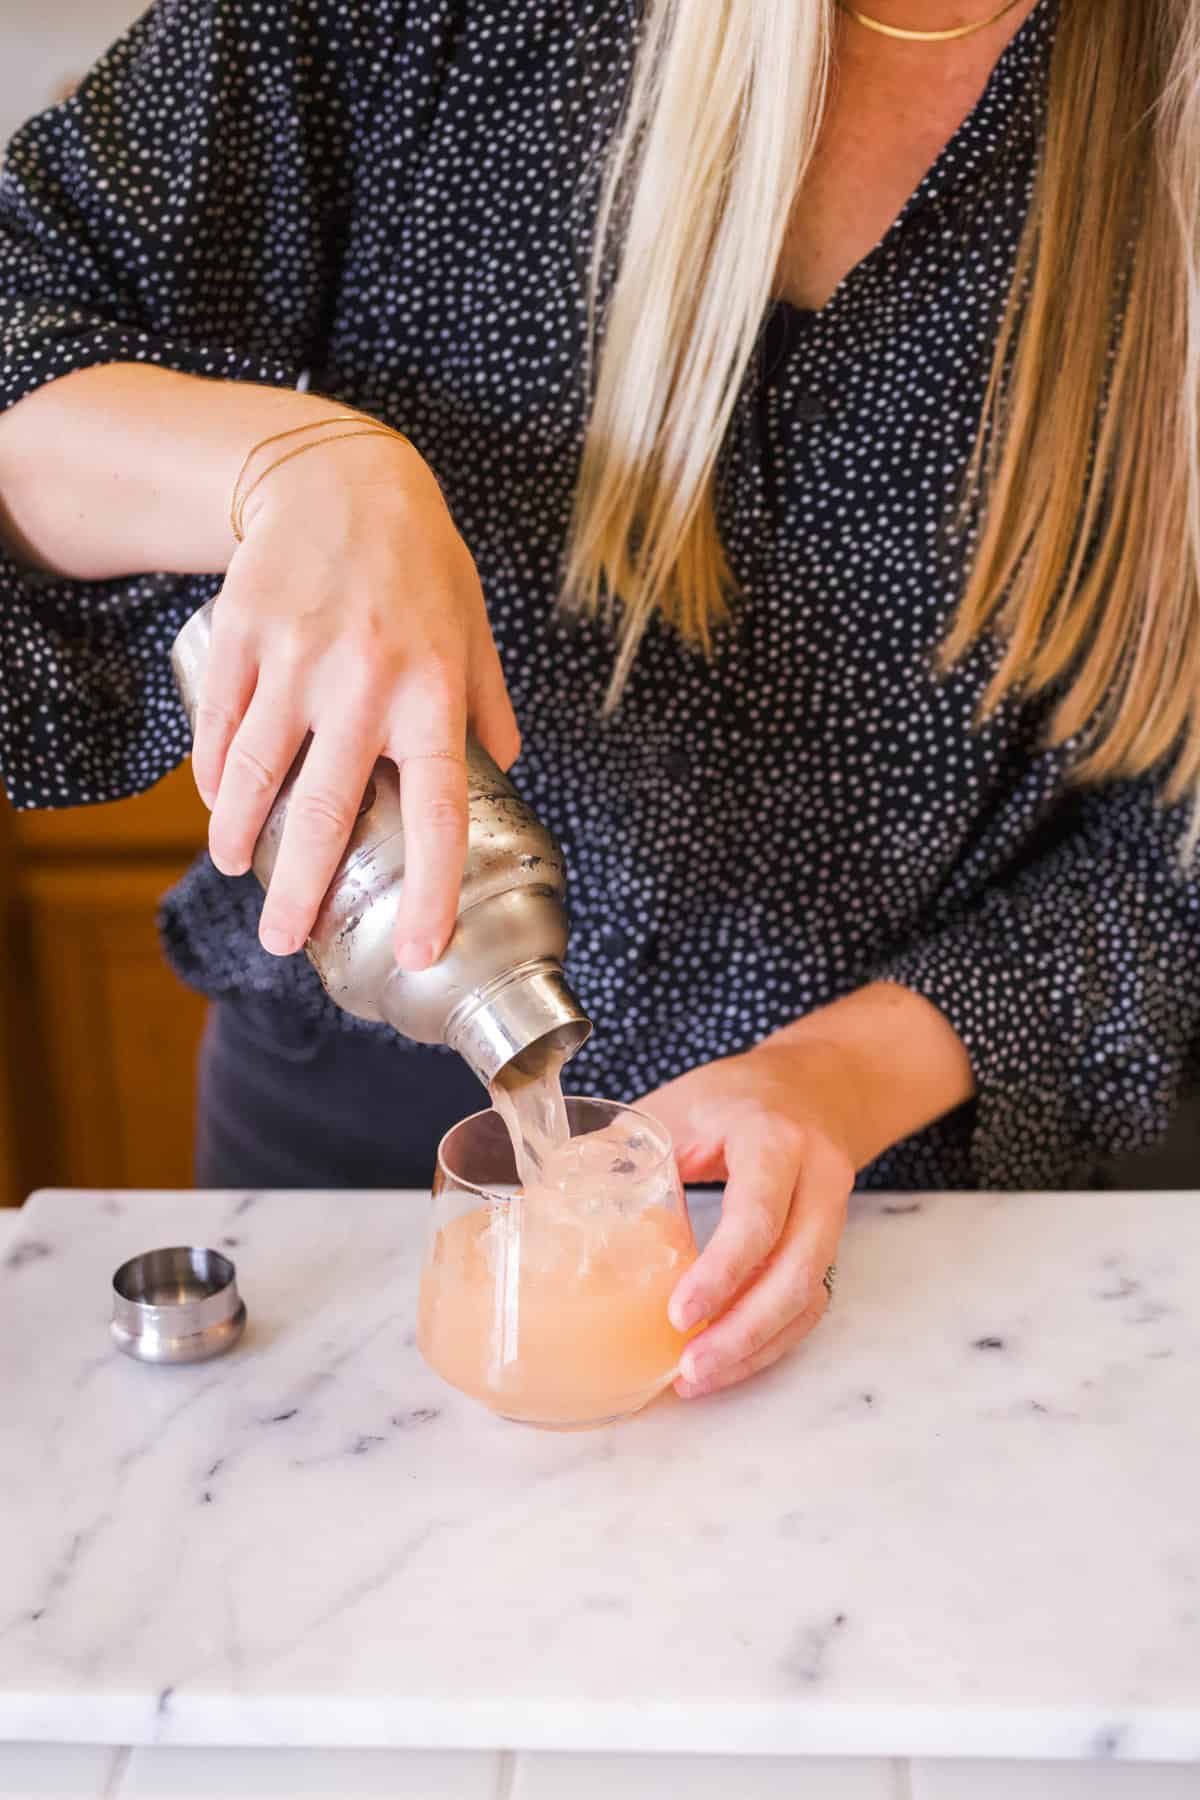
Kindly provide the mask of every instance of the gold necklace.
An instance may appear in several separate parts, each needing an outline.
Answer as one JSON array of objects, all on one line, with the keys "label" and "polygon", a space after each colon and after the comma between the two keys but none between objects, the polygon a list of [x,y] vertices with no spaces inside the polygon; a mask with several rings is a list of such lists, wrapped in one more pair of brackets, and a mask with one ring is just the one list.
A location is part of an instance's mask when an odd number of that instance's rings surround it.
[{"label": "gold necklace", "polygon": [[943,42],[965,38],[985,29],[998,21],[1020,4],[1020,0],[1007,0],[994,12],[980,21],[954,28],[932,31],[908,29],[888,25],[860,11],[846,0],[838,0],[839,8],[857,23],[865,28],[890,38],[921,42]]}]

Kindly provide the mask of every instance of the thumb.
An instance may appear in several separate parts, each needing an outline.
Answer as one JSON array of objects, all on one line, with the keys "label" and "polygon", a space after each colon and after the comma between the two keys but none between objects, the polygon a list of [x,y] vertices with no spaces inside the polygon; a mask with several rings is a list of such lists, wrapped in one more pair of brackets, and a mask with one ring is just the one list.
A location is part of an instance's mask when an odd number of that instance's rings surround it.
[{"label": "thumb", "polygon": [[719,1131],[714,1132],[711,1111],[705,1124],[701,1124],[692,1101],[689,1079],[686,1075],[655,1090],[636,1103],[638,1108],[662,1124],[671,1138],[681,1178],[686,1182],[722,1181],[727,1177],[723,1137]]},{"label": "thumb", "polygon": [[681,1144],[676,1140],[675,1149],[680,1178],[686,1183],[725,1182],[728,1173],[724,1144],[708,1142]]}]

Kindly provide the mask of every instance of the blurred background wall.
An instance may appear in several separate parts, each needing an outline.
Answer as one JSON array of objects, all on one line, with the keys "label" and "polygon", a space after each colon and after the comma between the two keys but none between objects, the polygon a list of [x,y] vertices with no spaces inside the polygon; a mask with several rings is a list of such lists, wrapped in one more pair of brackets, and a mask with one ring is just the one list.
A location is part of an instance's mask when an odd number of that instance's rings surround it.
[{"label": "blurred background wall", "polygon": [[0,0],[0,142],[5,144],[26,116],[52,101],[83,72],[143,9],[131,0]]}]

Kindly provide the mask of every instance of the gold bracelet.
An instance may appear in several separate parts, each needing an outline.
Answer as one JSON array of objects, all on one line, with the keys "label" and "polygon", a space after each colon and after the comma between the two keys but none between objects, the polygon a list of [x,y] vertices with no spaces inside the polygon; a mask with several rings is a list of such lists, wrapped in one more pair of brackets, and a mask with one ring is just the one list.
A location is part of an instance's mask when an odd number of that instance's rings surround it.
[{"label": "gold bracelet", "polygon": [[[230,527],[236,542],[244,542],[245,509],[251,497],[270,474],[294,458],[332,442],[370,436],[390,437],[413,448],[410,438],[379,421],[372,420],[364,415],[347,414],[328,417],[272,434],[256,443],[247,454],[234,485],[230,509]],[[338,433],[295,448],[274,460],[255,478],[243,493],[242,485],[254,459],[259,452],[273,444],[310,432],[341,424],[353,425],[356,429]]]},{"label": "gold bracelet", "polygon": [[241,515],[244,511],[245,497],[239,502],[240,489],[253,460],[259,451],[277,442],[332,425],[342,423],[359,423],[358,415],[337,415],[298,426],[267,436],[250,448],[242,464],[233,487],[230,511],[230,525],[235,538],[240,544],[244,535],[241,526]]}]

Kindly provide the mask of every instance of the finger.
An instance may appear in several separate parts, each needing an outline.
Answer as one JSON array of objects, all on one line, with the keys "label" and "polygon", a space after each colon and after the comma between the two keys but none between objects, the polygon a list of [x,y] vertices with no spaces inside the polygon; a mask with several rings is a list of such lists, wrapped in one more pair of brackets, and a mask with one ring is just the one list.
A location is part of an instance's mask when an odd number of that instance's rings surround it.
[{"label": "finger", "polygon": [[742,1361],[719,1371],[706,1381],[689,1382],[681,1376],[675,1383],[675,1390],[682,1399],[696,1399],[733,1386],[774,1364],[806,1338],[825,1316],[829,1306],[829,1296],[822,1284],[818,1296],[808,1308],[752,1355]]},{"label": "finger", "polygon": [[476,737],[501,770],[507,771],[517,759],[521,746],[520,732],[496,649],[490,638],[481,656],[472,691],[470,711]]},{"label": "finger", "polygon": [[237,876],[249,870],[255,844],[281,784],[291,766],[306,729],[306,721],[298,714],[291,695],[278,685],[260,680],[250,703],[230,743],[209,825],[209,853],[220,872]]},{"label": "finger", "polygon": [[803,1170],[797,1182],[788,1220],[777,1249],[762,1273],[723,1316],[688,1346],[680,1362],[684,1376],[689,1383],[701,1383],[749,1361],[799,1316],[809,1311],[824,1291],[822,1277],[834,1257],[844,1218],[848,1185],[829,1159],[819,1157]]},{"label": "finger", "polygon": [[257,657],[240,631],[219,628],[220,608],[215,613],[210,649],[203,676],[193,732],[192,766],[197,788],[206,806],[212,811],[220,787],[228,749],[252,699],[258,675]]},{"label": "finger", "polygon": [[677,1286],[670,1303],[670,1321],[683,1331],[705,1318],[716,1318],[731,1302],[770,1254],[784,1228],[799,1170],[800,1155],[798,1137],[775,1124],[769,1133],[758,1129],[729,1134],[724,1156],[728,1171],[720,1222],[702,1256]]},{"label": "finger", "polygon": [[425,719],[406,718],[404,736],[389,749],[400,769],[401,814],[405,841],[405,872],[395,931],[397,961],[403,969],[419,970],[438,960],[451,934],[456,917],[466,857],[468,800],[465,755],[465,692],[446,681],[424,691]]},{"label": "finger", "polygon": [[454,927],[465,863],[467,840],[467,789],[465,761],[452,752],[408,756],[402,764],[400,781],[402,820],[405,836],[405,874],[395,933],[397,962],[405,969],[420,970],[434,963],[442,953]]},{"label": "finger", "polygon": [[366,708],[350,707],[347,714],[317,724],[287,806],[287,815],[260,923],[260,942],[273,954],[290,954],[303,947],[350,838],[378,752],[381,731]]}]

